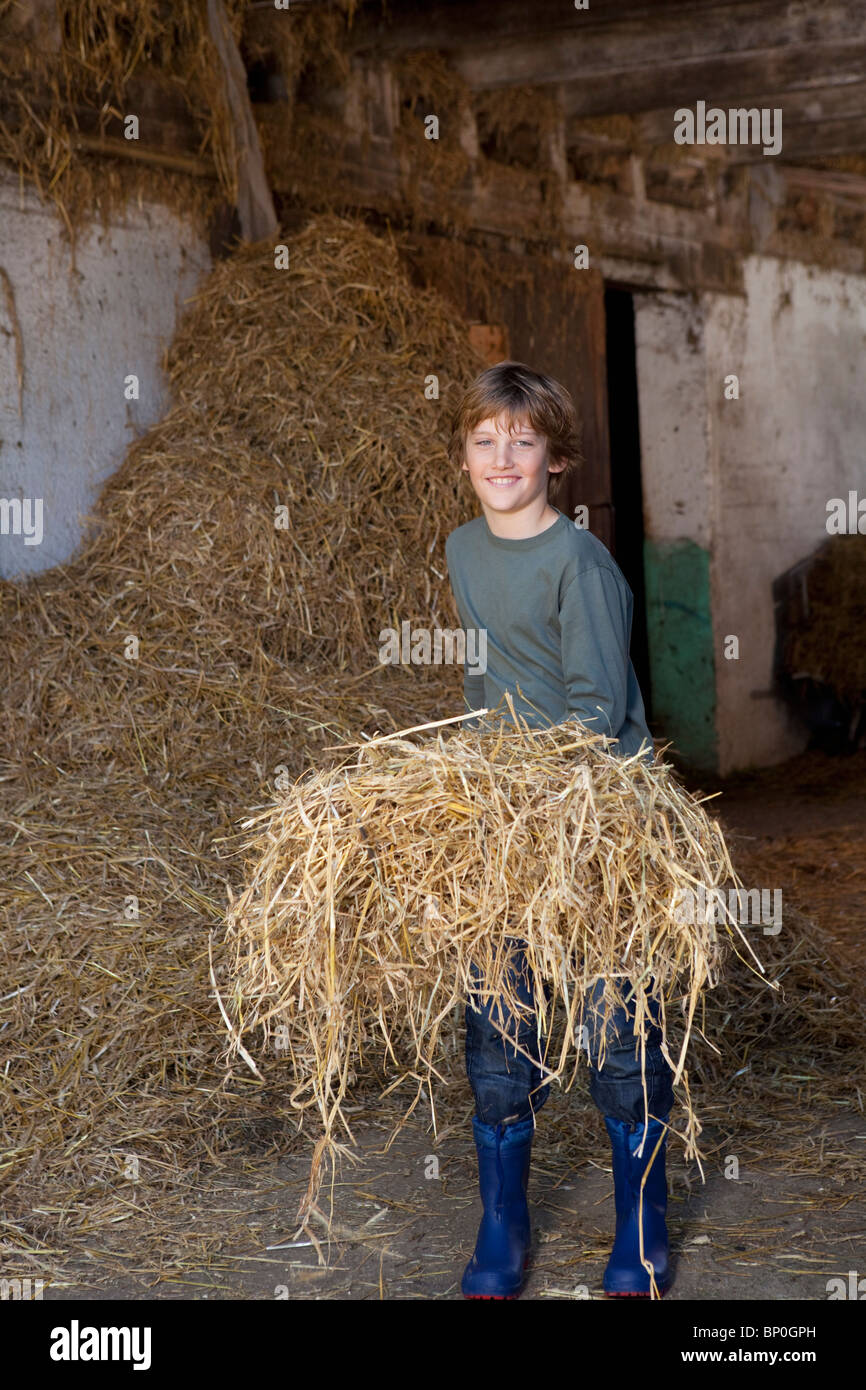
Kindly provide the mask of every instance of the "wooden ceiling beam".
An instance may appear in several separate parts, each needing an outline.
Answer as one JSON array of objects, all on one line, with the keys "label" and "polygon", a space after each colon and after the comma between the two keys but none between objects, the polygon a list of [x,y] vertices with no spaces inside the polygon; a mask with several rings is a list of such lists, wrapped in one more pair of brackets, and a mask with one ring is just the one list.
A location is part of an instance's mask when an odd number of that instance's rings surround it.
[{"label": "wooden ceiling beam", "polygon": [[359,12],[346,38],[352,50],[386,57],[421,49],[443,50],[473,87],[519,84],[543,84],[657,66],[669,70],[681,62],[728,57],[742,61],[750,54],[856,42],[863,37],[862,13],[843,0],[825,0],[819,9],[782,0],[660,0],[593,4],[588,11],[578,11],[562,0],[470,0],[438,0],[434,6],[419,0],[394,0],[386,20],[369,10]]},{"label": "wooden ceiling beam", "polygon": [[680,59],[672,57],[665,65],[628,67],[624,62],[615,72],[580,75],[576,72],[560,83],[562,105],[566,116],[643,113],[667,109],[672,113],[679,107],[694,105],[699,98],[714,106],[760,105],[755,99],[768,92],[785,95],[814,93],[861,84],[866,73],[866,40],[853,43],[788,46],[749,55],[719,55],[713,58]]},{"label": "wooden ceiling beam", "polygon": [[347,36],[355,52],[374,51],[383,56],[427,48],[443,51],[508,42],[547,41],[578,35],[590,43],[606,43],[628,27],[647,36],[675,32],[686,41],[745,49],[757,43],[763,45],[809,39],[857,36],[858,24],[844,0],[823,0],[819,14],[807,6],[792,8],[789,0],[594,0],[588,10],[578,11],[566,0],[533,0],[531,7],[522,0],[410,0],[391,0],[384,15],[378,0],[371,0],[356,13]]}]

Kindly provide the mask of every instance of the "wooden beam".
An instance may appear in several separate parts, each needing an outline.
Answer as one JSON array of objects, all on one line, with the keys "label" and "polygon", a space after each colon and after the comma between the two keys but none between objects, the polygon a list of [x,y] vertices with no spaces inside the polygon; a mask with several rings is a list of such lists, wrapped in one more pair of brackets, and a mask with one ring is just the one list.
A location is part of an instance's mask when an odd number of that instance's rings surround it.
[{"label": "wooden beam", "polygon": [[[127,111],[139,115],[141,141],[149,150],[183,158],[198,157],[201,142],[188,108],[164,82],[136,77],[131,80]],[[131,145],[136,143],[123,138],[123,116],[104,114],[91,105],[77,104],[63,104],[62,111],[65,132],[71,136],[76,133]],[[28,105],[40,119],[47,121],[55,109],[51,92],[43,88],[26,90],[24,94]],[[19,122],[22,111],[9,83],[0,102],[0,119],[14,130]]]},{"label": "wooden beam", "polygon": [[140,142],[110,137],[71,132],[71,147],[86,152],[130,160],[172,171],[203,177],[215,178],[217,170],[213,164],[194,156],[171,153],[141,146]]},{"label": "wooden beam", "polygon": [[786,46],[747,55],[736,54],[670,59],[655,66],[639,65],[629,67],[625,61],[615,71],[588,73],[575,70],[560,84],[563,110],[569,116],[657,111],[667,106],[670,112],[703,98],[710,105],[755,105],[755,98],[766,92],[785,93],[818,91],[860,83],[866,70],[866,41]]},{"label": "wooden beam", "polygon": [[[574,243],[586,242],[597,265],[605,255],[657,267],[656,277],[671,289],[704,288],[742,293],[741,254],[749,239],[746,217],[737,226],[721,225],[704,212],[651,201],[637,203],[631,197],[576,183],[565,188],[562,217],[552,219],[541,193],[542,177],[513,176],[515,172],[503,166],[489,165],[482,185],[462,186],[447,191],[422,177],[415,192],[412,211],[417,223],[444,230],[453,228],[544,245],[553,255],[570,256]],[[372,140],[364,153],[348,146],[327,165],[320,162],[317,181],[339,189],[345,205],[380,209],[399,222],[407,210],[403,193],[405,173],[386,140]],[[275,189],[303,199],[306,178],[305,157],[301,147],[290,164],[285,158],[272,176]]]},{"label": "wooden beam", "polygon": [[[866,149],[861,109],[857,108],[866,67],[866,40],[861,13],[841,0],[827,0],[817,15],[809,6],[793,7],[785,0],[694,0],[686,2],[623,0],[576,11],[561,0],[538,0],[529,7],[521,0],[438,0],[434,7],[410,0],[391,13],[389,24],[361,13],[350,32],[349,43],[360,53],[372,47],[380,58],[417,48],[442,48],[459,75],[477,92],[514,85],[556,86],[566,117],[650,113],[666,125],[671,139],[674,110],[703,98],[710,105],[783,107],[794,97],[788,116],[786,150],[799,157]],[[822,126],[816,127],[813,100],[825,107]]]},{"label": "wooden beam", "polygon": [[[207,178],[216,178],[217,172],[212,160],[200,157],[191,116],[177,111],[162,117],[142,114],[142,127],[147,137],[143,140],[128,140],[120,133],[123,129],[122,119],[113,116],[104,122],[106,129],[100,129],[101,114],[92,107],[77,104],[64,107],[66,122],[63,133],[73,148],[88,153],[138,162],[159,168]],[[0,121],[12,134],[20,128],[21,109],[14,97],[7,96],[0,104]],[[48,121],[54,106],[50,94],[44,92],[27,93],[27,101],[37,118]],[[137,112],[143,109],[137,102],[133,109]]]},{"label": "wooden beam", "polygon": [[[723,12],[736,23],[745,23],[766,12],[777,36],[790,6],[783,0],[594,0],[588,10],[576,11],[568,0],[533,0],[531,7],[522,0],[435,0],[392,0],[386,14],[368,8],[357,13],[348,36],[352,51],[384,56],[428,48],[447,52],[486,44],[569,35],[578,27],[583,36],[603,35],[628,23],[650,27],[688,16],[693,29],[713,27]],[[840,0],[824,0],[841,10]]]},{"label": "wooden beam", "polygon": [[[766,91],[742,100],[724,101],[723,106],[742,106],[783,110],[783,149],[786,153],[788,132],[805,126],[819,132],[823,124],[849,124],[855,132],[859,129],[866,149],[866,80],[844,84],[809,88],[799,91]],[[646,112],[635,117],[635,134],[642,144],[663,145],[673,140],[673,108],[668,104],[662,109]],[[579,123],[574,134],[579,138]]]},{"label": "wooden beam", "polygon": [[260,138],[252,110],[247,85],[247,74],[231,27],[223,0],[206,0],[208,31],[219,58],[220,70],[215,80],[221,84],[223,100],[228,110],[232,136],[228,157],[233,167],[233,185],[242,235],[246,240],[255,241],[277,235],[279,226],[272,195],[266,177]]},{"label": "wooden beam", "polygon": [[[865,81],[845,85],[785,92],[763,92],[739,99],[735,97],[718,103],[725,112],[732,107],[782,110],[782,149],[779,157],[785,161],[815,159],[841,153],[866,153],[866,85]],[[565,125],[564,136],[566,147],[591,152],[623,153],[632,149],[674,147],[674,106],[669,106],[635,115],[631,135],[611,136],[584,127],[585,117],[570,118]],[[730,164],[749,163],[765,159],[760,146],[711,146],[714,159]],[[701,149],[695,149],[696,158],[701,156]]]},{"label": "wooden beam", "polygon": [[[783,153],[785,158],[800,160],[820,159],[835,155],[866,155],[866,119],[859,122],[849,121],[830,121],[813,124],[783,126]],[[760,150],[756,151],[747,147],[735,146],[732,152],[732,163],[751,163],[756,157],[761,158]]]},{"label": "wooden beam", "polygon": [[843,200],[859,203],[866,202],[866,175],[828,169],[818,169],[796,166],[782,166],[781,171],[786,185],[791,191],[800,190],[816,192]]},{"label": "wooden beam", "polygon": [[517,83],[543,85],[578,78],[612,76],[643,68],[658,68],[668,74],[696,60],[730,56],[739,58],[790,48],[806,49],[857,42],[864,35],[861,9],[839,0],[825,0],[818,13],[812,6],[792,6],[788,0],[653,0],[595,3],[586,11],[577,11],[565,0],[491,0],[438,0],[434,6],[422,0],[406,0],[385,19],[363,12],[357,16],[347,37],[351,49],[384,57],[421,49],[443,50],[470,84],[478,90]]}]

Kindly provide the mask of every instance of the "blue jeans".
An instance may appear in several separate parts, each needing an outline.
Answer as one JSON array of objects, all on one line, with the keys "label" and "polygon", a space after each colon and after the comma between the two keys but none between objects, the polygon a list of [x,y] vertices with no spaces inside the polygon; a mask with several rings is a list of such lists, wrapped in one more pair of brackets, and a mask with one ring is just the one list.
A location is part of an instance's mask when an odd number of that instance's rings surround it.
[{"label": "blue jeans", "polygon": [[[550,1089],[539,1066],[546,1051],[547,1038],[539,1036],[535,1012],[516,1019],[503,1004],[499,1026],[492,1020],[499,1017],[495,999],[482,1004],[474,992],[465,1010],[466,1034],[465,1051],[467,1076],[474,1094],[477,1120],[488,1125],[524,1120],[546,1103]],[[604,982],[600,980],[586,993],[584,1014],[591,1065],[589,1086],[591,1097],[602,1114],[630,1124],[643,1124],[645,1111],[640,1051],[633,1029],[634,1001],[604,1016],[602,1001]],[[673,1107],[672,1072],[660,1049],[661,1032],[658,1026],[658,1006],[650,1000],[646,1036],[645,1069],[648,1113],[664,1120]],[[532,973],[521,942],[508,974],[510,988],[519,1001],[533,1007]],[[529,1058],[518,1052],[502,1035],[503,1030],[530,1054]],[[603,1035],[606,1039],[605,1059],[600,1069],[598,1063]],[[473,962],[470,970],[476,983],[483,978]],[[543,983],[548,1002],[552,994],[549,983]]]}]

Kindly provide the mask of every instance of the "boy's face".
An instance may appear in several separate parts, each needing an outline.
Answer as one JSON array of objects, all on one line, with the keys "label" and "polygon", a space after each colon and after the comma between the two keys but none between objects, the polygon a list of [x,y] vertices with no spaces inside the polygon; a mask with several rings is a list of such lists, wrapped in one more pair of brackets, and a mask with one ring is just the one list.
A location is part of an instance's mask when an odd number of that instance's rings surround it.
[{"label": "boy's face", "polygon": [[533,429],[528,418],[515,421],[512,433],[505,418],[498,421],[491,418],[482,422],[466,435],[464,470],[468,472],[473,488],[485,508],[497,513],[515,514],[529,508],[534,511],[546,504],[548,472],[561,472],[565,463],[548,462],[548,440]]}]

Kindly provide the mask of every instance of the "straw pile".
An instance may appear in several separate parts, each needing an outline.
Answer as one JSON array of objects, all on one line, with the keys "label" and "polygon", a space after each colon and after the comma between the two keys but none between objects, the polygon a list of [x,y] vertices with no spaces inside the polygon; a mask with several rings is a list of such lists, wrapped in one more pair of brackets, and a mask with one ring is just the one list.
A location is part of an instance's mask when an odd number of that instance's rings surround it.
[{"label": "straw pile", "polygon": [[[408,285],[393,245],[354,222],[323,217],[291,239],[291,269],[276,271],[272,247],[250,246],[216,269],[182,320],[167,360],[174,402],[167,417],[134,446],[101,495],[92,535],[75,561],[22,583],[0,582],[0,675],[4,688],[0,773],[0,958],[3,982],[2,1161],[8,1204],[30,1230],[29,1184],[38,1181],[52,1231],[115,1218],[126,1154],[138,1156],[141,1178],[168,1190],[210,1155],[231,1152],[241,1133],[239,1117],[267,1107],[246,1083],[225,1097],[219,1053],[225,1039],[208,980],[207,932],[224,915],[229,868],[225,842],[243,811],[272,797],[275,778],[328,762],[323,746],[366,730],[391,730],[460,708],[460,672],[446,667],[381,667],[378,632],[405,619],[456,627],[444,561],[444,537],[472,514],[468,494],[447,461],[448,417],[459,393],[481,365],[446,305]],[[439,376],[439,400],[425,400],[425,377]],[[284,505],[289,529],[274,525]]]},{"label": "straw pile", "polygon": [[[352,1138],[342,1105],[352,1078],[378,1052],[405,1075],[433,1087],[441,1025],[470,990],[470,961],[483,969],[486,993],[520,1010],[505,975],[513,939],[524,939],[535,974],[536,1008],[547,1026],[559,1000],[565,1007],[565,1027],[557,1056],[547,1055],[551,1078],[579,1059],[585,990],[603,978],[606,1007],[615,1007],[634,991],[637,1035],[643,1040],[649,999],[659,1001],[667,1057],[684,1085],[687,1153],[694,1154],[699,1126],[688,1098],[687,1047],[702,988],[716,983],[727,935],[758,961],[737,925],[718,931],[713,920],[681,920],[679,891],[701,882],[707,889],[736,879],[720,827],[676,780],[665,763],[618,757],[576,721],[534,732],[523,721],[486,732],[468,729],[416,743],[394,735],[360,746],[355,765],[311,773],[268,811],[246,823],[256,828],[249,884],[229,915],[229,935],[237,947],[230,1016],[234,1052],[257,1069],[243,1039],[250,1031],[291,1059],[294,1107],[315,1107],[324,1126],[299,1217],[303,1223],[314,1208],[324,1156],[351,1152],[334,1138],[338,1125]],[[549,1011],[541,982],[553,986]],[[507,697],[509,720],[516,721],[512,700]]]}]

